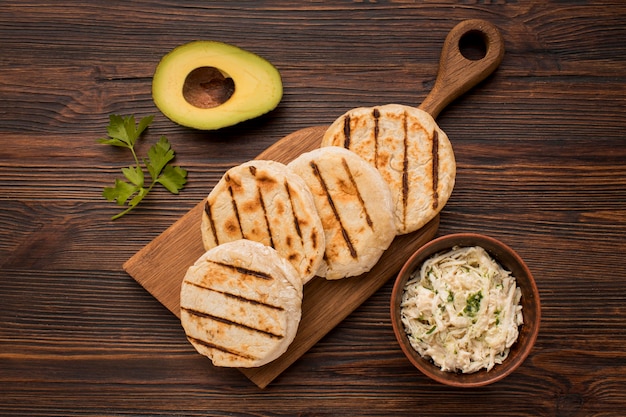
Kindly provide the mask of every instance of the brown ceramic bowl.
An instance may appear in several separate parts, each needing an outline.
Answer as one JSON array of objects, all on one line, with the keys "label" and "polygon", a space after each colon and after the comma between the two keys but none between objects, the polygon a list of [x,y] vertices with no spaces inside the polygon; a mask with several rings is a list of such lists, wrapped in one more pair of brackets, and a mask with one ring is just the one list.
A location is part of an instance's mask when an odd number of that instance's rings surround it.
[{"label": "brown ceramic bowl", "polygon": [[[452,386],[461,387],[477,387],[493,383],[507,376],[520,366],[529,354],[536,340],[540,325],[541,308],[537,286],[530,271],[524,262],[510,247],[495,239],[482,235],[470,233],[463,233],[444,236],[431,241],[416,251],[407,261],[399,273],[393,288],[391,300],[391,319],[395,335],[403,351],[412,364],[424,374],[436,381]],[[421,267],[422,263],[436,253],[452,249],[455,246],[465,247],[470,246],[481,246],[506,269],[512,272],[522,293],[521,302],[524,322],[520,329],[518,339],[511,348],[509,355],[502,364],[497,364],[489,371],[483,370],[473,373],[467,374],[443,371],[430,360],[422,357],[411,345],[401,321],[400,310],[400,305],[405,285],[412,272]]]}]

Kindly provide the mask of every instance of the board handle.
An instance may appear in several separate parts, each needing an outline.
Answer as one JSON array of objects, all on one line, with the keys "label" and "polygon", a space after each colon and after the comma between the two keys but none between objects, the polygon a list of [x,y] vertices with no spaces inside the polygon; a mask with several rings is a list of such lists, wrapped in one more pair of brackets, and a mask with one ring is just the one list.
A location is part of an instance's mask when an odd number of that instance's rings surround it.
[{"label": "board handle", "polygon": [[[445,40],[441,53],[438,73],[434,86],[419,108],[427,112],[436,119],[439,114],[447,105],[483,80],[498,67],[504,55],[504,44],[502,36],[496,26],[484,20],[478,19],[471,19],[459,23],[450,31]],[[463,52],[466,42],[469,46],[482,43],[479,48],[484,49],[484,55],[476,58],[464,56]]]}]

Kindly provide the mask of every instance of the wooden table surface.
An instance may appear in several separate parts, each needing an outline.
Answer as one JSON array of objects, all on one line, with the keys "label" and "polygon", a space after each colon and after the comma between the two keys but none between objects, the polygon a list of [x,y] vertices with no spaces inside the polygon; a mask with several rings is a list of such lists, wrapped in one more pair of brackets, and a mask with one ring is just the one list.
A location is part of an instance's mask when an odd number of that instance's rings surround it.
[{"label": "wooden table surface", "polygon": [[[49,2],[35,1],[3,1],[0,13],[0,415],[57,416],[81,415],[344,416],[406,415],[595,416],[620,415],[626,406],[626,25],[626,4],[620,1],[422,2],[398,1],[84,1]],[[441,214],[438,236],[458,232],[478,232],[500,239],[518,251],[535,275],[542,301],[542,325],[536,345],[524,364],[506,379],[479,389],[457,389],[438,384],[418,373],[404,357],[394,337],[388,313],[392,279],[263,390],[235,369],[215,368],[186,341],[179,320],[124,271],[121,265],[197,204],[230,166],[249,160],[292,131],[331,122],[349,108],[394,102],[418,106],[433,86],[443,39],[455,23],[472,18],[488,19],[501,30],[507,51],[497,72],[439,114],[438,121],[453,143],[458,165],[455,190]],[[211,133],[176,126],[158,111],[151,98],[151,77],[160,58],[174,47],[195,39],[220,40],[260,54],[280,69],[285,94],[277,109],[264,117]],[[165,134],[177,153],[176,163],[189,171],[189,182],[179,197],[156,189],[138,209],[116,221],[109,220],[119,209],[100,195],[131,161],[128,153],[96,142],[105,134],[109,114],[156,116],[139,152]]]}]

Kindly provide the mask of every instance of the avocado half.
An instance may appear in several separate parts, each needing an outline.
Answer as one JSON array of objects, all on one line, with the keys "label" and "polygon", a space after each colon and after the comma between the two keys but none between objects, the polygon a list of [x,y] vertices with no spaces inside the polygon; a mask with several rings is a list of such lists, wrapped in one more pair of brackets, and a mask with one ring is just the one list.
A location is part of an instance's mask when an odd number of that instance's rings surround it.
[{"label": "avocado half", "polygon": [[195,41],[179,46],[164,56],[156,68],[153,78],[152,89],[153,100],[161,112],[171,120],[181,125],[201,130],[214,130],[233,125],[262,115],[274,109],[281,100],[283,91],[281,78],[277,69],[265,59],[255,54],[232,45],[214,41]]}]

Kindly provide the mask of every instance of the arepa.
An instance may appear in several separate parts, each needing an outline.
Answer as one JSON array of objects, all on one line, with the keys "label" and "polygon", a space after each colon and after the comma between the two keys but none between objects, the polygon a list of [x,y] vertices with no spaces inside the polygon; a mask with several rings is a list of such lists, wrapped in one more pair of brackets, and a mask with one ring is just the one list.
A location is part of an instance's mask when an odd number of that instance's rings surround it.
[{"label": "arepa", "polygon": [[396,235],[391,194],[389,188],[378,171],[355,153],[339,147],[324,147],[302,154],[287,165],[302,177],[311,190],[324,229],[326,246],[323,261],[317,275],[330,279],[339,279],[368,272],[377,262],[382,254],[389,246]]},{"label": "arepa", "polygon": [[439,127],[430,114],[418,108],[396,104],[388,104],[369,108],[364,107],[352,109],[334,121],[327,130],[322,141],[322,146],[339,146],[353,151],[377,168],[391,189],[394,202],[395,221],[398,234],[405,234],[419,229],[438,214],[447,202],[454,187],[456,172],[456,164],[452,146],[446,134]]},{"label": "arepa", "polygon": [[296,268],[305,284],[314,276],[322,261],[324,250],[324,232],[311,193],[302,179],[281,163],[267,160],[253,160],[229,169],[206,198],[201,227],[204,248],[208,250],[220,244],[240,239],[253,240],[274,248]]},{"label": "arepa", "polygon": [[206,252],[188,270],[183,280],[180,297],[181,311],[181,323],[188,339],[198,352],[210,358],[215,366],[234,367],[257,367],[269,363],[284,353],[295,337],[300,320],[303,284],[295,268],[272,248],[261,243],[243,239],[220,245]]}]

